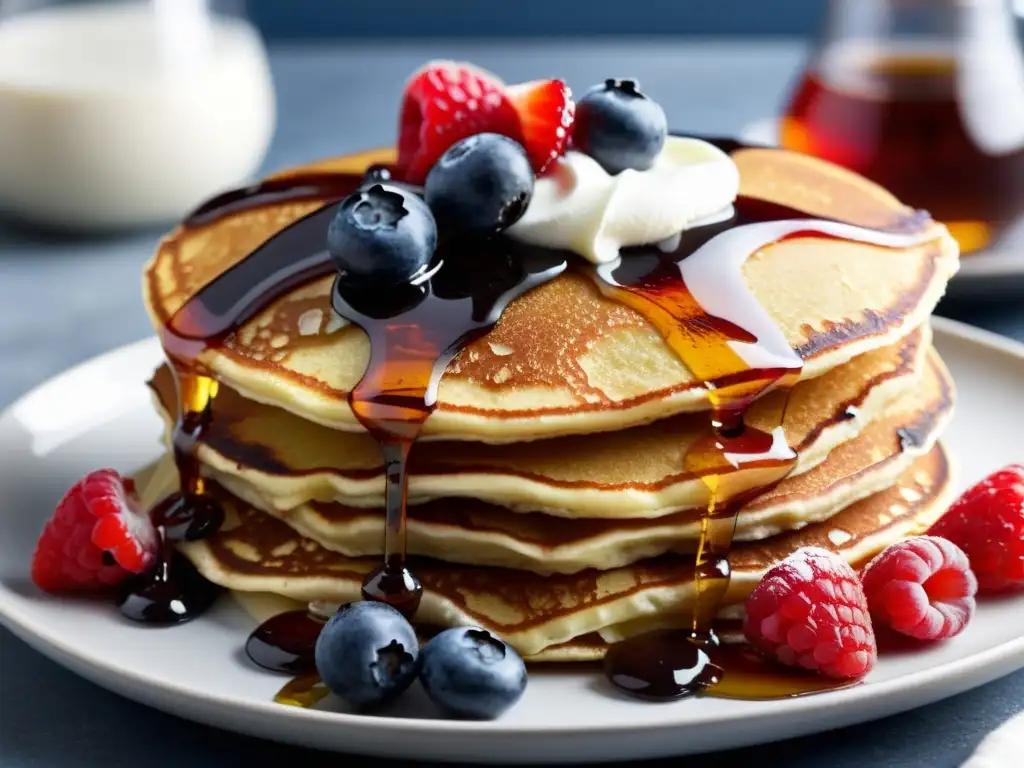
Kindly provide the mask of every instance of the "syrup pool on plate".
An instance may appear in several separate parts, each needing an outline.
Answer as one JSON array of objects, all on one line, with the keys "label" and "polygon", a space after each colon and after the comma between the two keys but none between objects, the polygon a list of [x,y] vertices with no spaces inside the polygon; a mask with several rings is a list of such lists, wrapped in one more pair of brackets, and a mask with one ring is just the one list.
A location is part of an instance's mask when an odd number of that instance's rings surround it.
[{"label": "syrup pool on plate", "polygon": [[315,643],[325,622],[304,610],[296,610],[275,615],[260,624],[248,637],[245,647],[246,656],[257,665],[267,670],[301,675],[314,674],[316,669],[314,655]]}]

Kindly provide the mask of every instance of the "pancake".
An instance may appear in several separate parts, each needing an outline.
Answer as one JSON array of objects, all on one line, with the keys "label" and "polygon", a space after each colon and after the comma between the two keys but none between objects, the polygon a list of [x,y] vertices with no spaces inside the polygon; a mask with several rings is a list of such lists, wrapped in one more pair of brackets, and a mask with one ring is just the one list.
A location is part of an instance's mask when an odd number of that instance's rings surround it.
[{"label": "pancake", "polygon": [[[702,508],[653,519],[564,519],[538,513],[518,513],[471,498],[436,500],[408,509],[407,552],[448,562],[508,567],[543,573],[572,573],[589,568],[610,569],[671,551],[694,552],[699,534]],[[746,504],[737,516],[736,540],[758,540],[825,519],[848,505],[888,486],[914,461],[933,447],[952,412],[952,384],[935,356],[925,381],[855,439],[834,450],[825,462],[803,475],[789,478]],[[286,511],[276,510],[251,486],[233,476],[212,471],[209,475],[224,488],[250,505],[281,519],[301,535],[328,549],[353,557],[382,554],[385,512],[315,502]]]},{"label": "pancake", "polygon": [[[414,447],[410,462],[409,502],[416,505],[437,498],[470,498],[523,511],[541,511],[569,517],[635,518],[656,516],[707,505],[708,489],[698,476],[682,471],[685,452],[708,428],[707,414],[687,414],[619,432],[558,438],[521,444],[496,446],[450,441]],[[228,488],[249,487],[246,499],[260,499],[266,508],[285,512],[312,501],[337,501],[351,507],[376,507],[383,504],[384,480],[379,446],[368,434],[340,432],[301,419],[281,409],[252,402],[225,387],[217,399],[216,414],[199,443],[197,457]],[[800,454],[795,474],[802,474],[820,463],[835,447],[852,438],[881,415],[900,395],[920,387],[930,334],[927,324],[895,345],[866,353],[820,377],[799,383],[792,392],[783,425],[787,441]],[[174,388],[169,371],[161,369],[152,380],[157,402],[169,431],[175,409]],[[783,394],[774,393],[753,404],[746,420],[750,426],[772,428]]]},{"label": "pancake", "polygon": [[[708,388],[688,371],[652,326],[633,310],[601,296],[590,280],[575,268],[513,302],[492,331],[470,345],[449,365],[438,389],[438,407],[425,424],[424,437],[503,443],[570,434],[617,430],[681,413],[708,409]],[[934,223],[929,242],[899,251],[812,236],[795,237],[762,249],[749,258],[742,269],[748,287],[804,362],[803,378],[814,378],[861,354],[896,343],[925,321],[958,265],[956,245],[943,226]],[[282,407],[305,419],[343,430],[359,429],[346,398],[366,368],[370,347],[365,333],[334,315],[329,303],[330,277],[300,287],[264,310],[218,347],[206,350],[199,359],[221,381],[247,398]],[[291,201],[230,213],[212,223],[179,227],[164,239],[146,270],[144,297],[152,322],[161,327],[189,296],[284,227],[319,207],[320,203]],[[778,149],[743,149],[733,155],[741,174],[741,193],[864,226],[887,226],[906,219],[910,210],[873,183],[825,162]],[[371,163],[393,158],[385,151],[336,159],[307,169],[361,172]]]},{"label": "pancake", "polygon": [[[479,625],[502,636],[525,655],[618,625],[688,615],[693,601],[692,557],[664,556],[616,569],[547,576],[501,568],[477,567],[414,559],[410,564],[425,588],[417,620],[429,626]],[[282,522],[230,497],[224,499],[228,519],[220,531],[208,539],[178,545],[206,578],[231,590],[276,593],[294,600],[344,603],[359,599],[363,576],[380,562],[379,558],[346,558],[300,536]],[[734,573],[723,605],[726,609],[744,599],[768,567],[803,546],[820,546],[835,551],[856,565],[896,540],[925,530],[947,508],[953,489],[950,465],[940,445],[916,461],[886,489],[849,506],[826,521],[759,542],[736,545],[730,557]]]},{"label": "pancake", "polygon": [[[453,562],[510,567],[543,573],[556,572],[570,573],[590,567],[612,568],[669,551],[693,551],[699,531],[700,508],[656,518],[566,520],[538,513],[517,513],[471,498],[435,500],[408,510],[408,552]],[[754,540],[793,530],[828,517],[843,507],[888,486],[913,460],[931,449],[947,422],[953,406],[951,382],[935,357],[927,378],[918,391],[908,394],[883,417],[872,423],[859,437],[836,448],[823,463],[803,475],[789,477],[773,489],[748,502],[738,516],[736,534],[737,540]],[[211,476],[226,489],[257,508],[281,518],[299,533],[328,548],[353,557],[382,554],[384,510],[366,509],[316,502],[285,511],[276,510],[251,486],[231,476],[212,471]]]}]

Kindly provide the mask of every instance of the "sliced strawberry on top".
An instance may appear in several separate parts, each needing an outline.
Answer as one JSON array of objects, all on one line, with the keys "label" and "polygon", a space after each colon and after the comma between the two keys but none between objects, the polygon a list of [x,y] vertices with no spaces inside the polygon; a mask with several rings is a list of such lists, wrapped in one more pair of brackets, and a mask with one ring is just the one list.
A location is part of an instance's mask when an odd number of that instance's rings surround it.
[{"label": "sliced strawberry on top", "polygon": [[507,87],[508,97],[518,114],[523,134],[523,142],[535,173],[540,174],[564,152],[569,141],[575,117],[575,107],[570,88],[561,80],[539,80]]},{"label": "sliced strawberry on top", "polygon": [[410,183],[421,184],[432,166],[448,148],[463,138],[483,132],[499,133],[522,143],[522,135],[518,115],[506,95],[503,83],[492,74],[466,63],[447,61],[436,61],[428,64],[413,75],[406,84],[400,118],[398,146],[398,167],[402,178]]},{"label": "sliced strawberry on top", "polygon": [[46,523],[33,556],[31,571],[33,581],[44,590],[54,592],[103,590],[114,587],[133,573],[142,573],[155,564],[159,546],[159,536],[148,516],[137,509],[137,501],[131,481],[122,479],[115,470],[105,469],[92,472],[77,482],[58,504],[52,519]]}]

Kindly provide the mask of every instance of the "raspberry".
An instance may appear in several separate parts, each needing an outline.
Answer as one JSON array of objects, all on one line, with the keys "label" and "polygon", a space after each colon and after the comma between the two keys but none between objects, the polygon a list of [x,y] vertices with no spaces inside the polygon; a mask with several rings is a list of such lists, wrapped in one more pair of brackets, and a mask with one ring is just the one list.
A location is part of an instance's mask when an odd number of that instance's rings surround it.
[{"label": "raspberry", "polygon": [[448,61],[437,61],[428,64],[413,75],[406,85],[400,117],[398,147],[398,165],[403,179],[414,184],[422,184],[429,170],[447,149],[460,140],[475,134],[487,132],[498,133],[522,143],[522,134],[519,117],[506,95],[503,83],[492,74],[468,64]]},{"label": "raspberry", "polygon": [[876,643],[863,590],[854,570],[839,556],[820,548],[808,547],[797,551],[770,569],[747,599],[743,634],[755,650],[786,665],[805,668],[833,678],[857,678],[869,672],[877,659]]},{"label": "raspberry", "polygon": [[895,543],[871,560],[863,571],[862,582],[873,620],[888,625],[897,632],[921,640],[935,640],[955,636],[965,628],[974,615],[977,580],[963,551],[949,540],[931,536],[917,536]]},{"label": "raspberry", "polygon": [[992,593],[1010,590],[1024,585],[1024,465],[1010,465],[986,478],[962,494],[941,519],[927,533],[947,539],[963,550],[977,579],[979,593]]},{"label": "raspberry", "polygon": [[44,527],[33,556],[31,570],[33,581],[42,589],[52,592],[104,590],[115,586],[131,574],[144,572],[155,563],[159,545],[157,531],[147,516],[138,513],[135,509],[134,487],[130,480],[123,480],[115,470],[105,469],[90,473],[75,484],[58,504],[51,520]]},{"label": "raspberry", "polygon": [[568,143],[575,118],[575,104],[570,90],[562,80],[542,80],[510,86],[506,92],[518,115],[522,130],[523,142],[535,173],[539,175],[563,153]]}]

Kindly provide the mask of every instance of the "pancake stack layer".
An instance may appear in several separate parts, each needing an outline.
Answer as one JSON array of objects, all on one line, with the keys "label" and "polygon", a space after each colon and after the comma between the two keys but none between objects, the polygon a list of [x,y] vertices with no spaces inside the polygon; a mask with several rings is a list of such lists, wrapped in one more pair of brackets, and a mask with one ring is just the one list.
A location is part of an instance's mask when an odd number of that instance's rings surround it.
[{"label": "pancake stack layer", "polygon": [[[492,331],[470,345],[450,364],[438,390],[438,404],[410,458],[408,549],[425,593],[415,621],[430,627],[472,623],[491,629],[533,660],[599,659],[609,644],[652,627],[686,625],[694,602],[693,556],[709,491],[699,475],[684,470],[686,451],[708,429],[709,389],[693,376],[640,314],[603,296],[579,270],[571,270],[513,302]],[[928,317],[958,264],[956,245],[938,224],[931,239],[914,247],[894,249],[810,236],[787,239],[752,254],[742,269],[747,286],[804,363],[781,426],[799,459],[787,479],[747,501],[738,514],[730,587],[718,613],[724,627],[742,616],[742,602],[766,569],[802,545],[825,546],[857,564],[903,536],[923,531],[946,509],[952,489],[952,465],[938,439],[954,408],[954,385],[932,345]],[[214,413],[195,454],[228,512],[227,522],[215,536],[180,547],[206,577],[237,592],[259,614],[313,602],[322,610],[359,598],[363,576],[379,564],[384,540],[384,471],[377,443],[359,428],[346,399],[366,368],[370,349],[365,334],[333,313],[329,277],[302,286],[268,307],[219,346],[205,351],[200,361],[221,382]],[[147,268],[144,294],[153,322],[160,328],[193,293],[281,229],[323,203],[282,201],[171,233]],[[874,184],[823,162],[779,150],[745,148],[735,153],[743,194],[868,227],[885,225],[908,210]],[[152,379],[154,402],[170,431],[178,411],[173,378],[165,366]],[[785,393],[775,391],[753,404],[745,423],[769,428]],[[388,152],[337,159],[311,169],[359,173]],[[169,458],[157,466],[146,493],[154,498],[173,489],[177,476]]]}]

